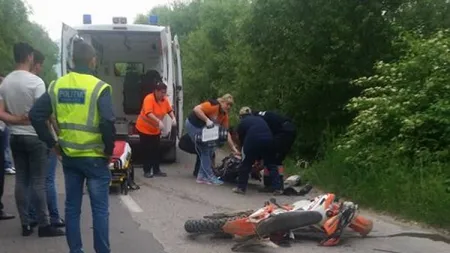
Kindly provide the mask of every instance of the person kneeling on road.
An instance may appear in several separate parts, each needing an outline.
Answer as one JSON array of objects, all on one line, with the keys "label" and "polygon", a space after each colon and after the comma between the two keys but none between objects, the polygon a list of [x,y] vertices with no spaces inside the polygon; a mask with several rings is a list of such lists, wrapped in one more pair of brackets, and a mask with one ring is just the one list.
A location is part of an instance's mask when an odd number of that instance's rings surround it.
[{"label": "person kneeling on road", "polygon": [[275,151],[273,147],[273,136],[267,123],[260,117],[252,115],[249,107],[243,107],[239,113],[241,119],[236,130],[241,144],[242,142],[242,160],[243,158],[242,166],[239,172],[238,183],[237,187],[233,188],[233,192],[240,194],[245,194],[247,188],[249,177],[253,164],[258,160],[263,160],[265,166],[269,169],[270,175],[272,179],[271,183],[274,190],[274,194],[282,194],[282,183],[281,183],[276,162]]},{"label": "person kneeling on road", "polygon": [[[287,155],[290,151],[293,144],[295,140],[296,134],[296,129],[294,124],[291,119],[285,116],[272,111],[253,111],[252,114],[258,116],[262,117],[269,127],[274,137],[274,146],[276,150],[276,163],[279,169],[283,167],[283,162]],[[272,178],[266,172],[263,179],[265,188],[259,190],[262,192],[271,192],[274,190],[271,186],[271,182]],[[283,175],[280,174],[281,182],[283,182]]]},{"label": "person kneeling on road", "polygon": [[[214,151],[214,148],[204,144],[196,143],[195,135],[202,133],[203,127],[214,127],[215,122],[228,129],[229,125],[228,112],[233,104],[233,98],[230,94],[226,94],[217,99],[211,99],[202,103],[202,104],[196,106],[186,120],[186,129],[191,139],[195,144],[197,152],[200,158],[200,169],[197,178],[197,183],[214,184],[219,185],[224,183],[214,175],[212,168],[212,159]],[[239,153],[235,146],[234,142],[232,140],[230,133],[228,133],[228,143],[233,152],[237,154]]]}]

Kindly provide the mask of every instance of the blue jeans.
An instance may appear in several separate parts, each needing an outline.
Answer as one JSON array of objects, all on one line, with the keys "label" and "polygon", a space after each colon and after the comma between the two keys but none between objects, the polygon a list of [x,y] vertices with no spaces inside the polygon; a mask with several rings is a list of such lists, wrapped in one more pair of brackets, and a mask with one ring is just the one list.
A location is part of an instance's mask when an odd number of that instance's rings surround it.
[{"label": "blue jeans", "polygon": [[71,253],[84,253],[83,248],[80,229],[80,219],[83,194],[84,181],[87,180],[87,183],[91,206],[93,222],[94,248],[96,253],[110,253],[109,228],[109,187],[111,178],[111,174],[108,165],[108,161],[103,158],[92,158],[88,157],[72,158],[64,156],[62,161],[65,179],[66,195],[65,208],[66,236],[67,242]]},{"label": "blue jeans", "polygon": [[3,141],[4,139],[3,146],[3,150],[5,159],[4,160],[4,168],[10,168],[14,167],[12,163],[12,155],[10,147],[10,139],[9,130],[7,126],[5,126],[5,128],[2,134],[3,134]]},{"label": "blue jeans", "polygon": [[[51,223],[57,223],[60,219],[59,211],[58,210],[57,193],[56,188],[55,181],[57,162],[57,158],[56,154],[52,151],[50,151],[48,159],[48,173],[46,178],[47,198],[47,205]],[[36,216],[35,205],[36,201],[35,199],[36,195],[32,192],[31,194],[32,200],[29,210],[29,216],[31,221],[36,221],[37,217]]]},{"label": "blue jeans", "polygon": [[[197,177],[197,179],[202,180],[212,180],[217,179],[212,170],[211,157],[213,156],[214,150],[214,149],[205,145],[195,144],[196,148],[196,150],[200,158],[200,168]],[[187,133],[190,136],[194,143],[196,143],[195,140],[195,135],[202,132],[202,128],[198,128],[191,124],[189,120],[187,119],[185,124]]]}]

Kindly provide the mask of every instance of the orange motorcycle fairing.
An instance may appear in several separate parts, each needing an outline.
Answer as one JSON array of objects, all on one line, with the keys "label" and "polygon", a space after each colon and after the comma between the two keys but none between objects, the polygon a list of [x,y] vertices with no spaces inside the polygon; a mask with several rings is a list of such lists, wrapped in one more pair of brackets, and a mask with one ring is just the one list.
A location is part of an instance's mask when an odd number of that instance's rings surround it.
[{"label": "orange motorcycle fairing", "polygon": [[325,210],[329,209],[334,202],[336,198],[335,194],[329,193],[327,199],[325,200],[324,207]]},{"label": "orange motorcycle fairing", "polygon": [[339,224],[339,215],[335,215],[337,216],[330,217],[328,220],[327,219],[323,225],[323,229],[328,237],[329,236],[330,236],[336,232],[338,228]]},{"label": "orange motorcycle fairing", "polygon": [[242,218],[228,221],[225,224],[222,228],[225,233],[233,235],[242,236],[244,237],[247,236],[255,235],[256,231],[256,224],[249,221],[247,216],[246,218]]},{"label": "orange motorcycle fairing", "polygon": [[363,237],[369,234],[372,230],[373,226],[373,222],[370,220],[360,215],[359,215],[355,217],[352,222],[349,226],[351,229],[358,233]]}]

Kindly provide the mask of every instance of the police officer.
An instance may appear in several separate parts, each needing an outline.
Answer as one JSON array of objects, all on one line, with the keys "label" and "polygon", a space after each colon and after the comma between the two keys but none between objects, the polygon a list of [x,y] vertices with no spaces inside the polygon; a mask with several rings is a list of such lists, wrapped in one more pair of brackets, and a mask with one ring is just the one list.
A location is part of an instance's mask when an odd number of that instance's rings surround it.
[{"label": "police officer", "polygon": [[[40,139],[44,141],[48,147],[62,156],[62,162],[65,179],[66,197],[65,215],[66,225],[66,237],[71,252],[82,252],[82,244],[80,230],[80,216],[84,182],[87,181],[93,218],[94,245],[96,253],[110,253],[109,230],[109,187],[111,176],[108,166],[114,147],[115,130],[114,125],[115,118],[113,112],[111,93],[111,86],[93,76],[93,71],[96,65],[95,49],[88,43],[79,40],[74,42],[73,53],[74,70],[50,84],[48,91],[38,99],[29,114],[30,120]],[[59,127],[57,143],[53,138],[46,123],[53,113]]]},{"label": "police officer", "polygon": [[271,186],[275,194],[282,194],[282,188],[277,168],[273,142],[273,135],[268,125],[261,117],[253,115],[249,107],[243,107],[239,113],[241,119],[236,129],[239,141],[242,145],[242,166],[239,172],[238,181],[238,186],[232,191],[239,194],[245,194],[248,182],[250,172],[255,161],[263,159],[265,167],[269,169],[270,177],[274,180],[271,180]]},{"label": "police officer", "polygon": [[[281,177],[281,181],[283,181],[283,169],[282,165],[284,160],[289,152],[295,140],[296,134],[296,129],[294,124],[291,119],[285,116],[275,112],[271,111],[253,111],[252,114],[258,116],[262,117],[269,127],[274,137],[274,143],[276,151],[276,163],[279,169],[279,172]],[[274,190],[270,187],[271,183],[271,178],[266,169],[264,177],[264,188],[259,191],[264,192],[269,192]]]}]

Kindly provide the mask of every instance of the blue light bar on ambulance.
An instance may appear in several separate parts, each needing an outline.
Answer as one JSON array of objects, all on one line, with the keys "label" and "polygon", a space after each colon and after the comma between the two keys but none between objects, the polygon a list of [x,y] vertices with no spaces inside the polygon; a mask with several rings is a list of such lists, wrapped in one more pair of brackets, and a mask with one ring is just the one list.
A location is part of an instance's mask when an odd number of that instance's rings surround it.
[{"label": "blue light bar on ambulance", "polygon": [[91,15],[89,14],[84,14],[83,17],[83,24],[91,24],[92,22]]},{"label": "blue light bar on ambulance", "polygon": [[148,19],[150,25],[157,25],[158,23],[158,16],[154,15],[150,15]]}]

